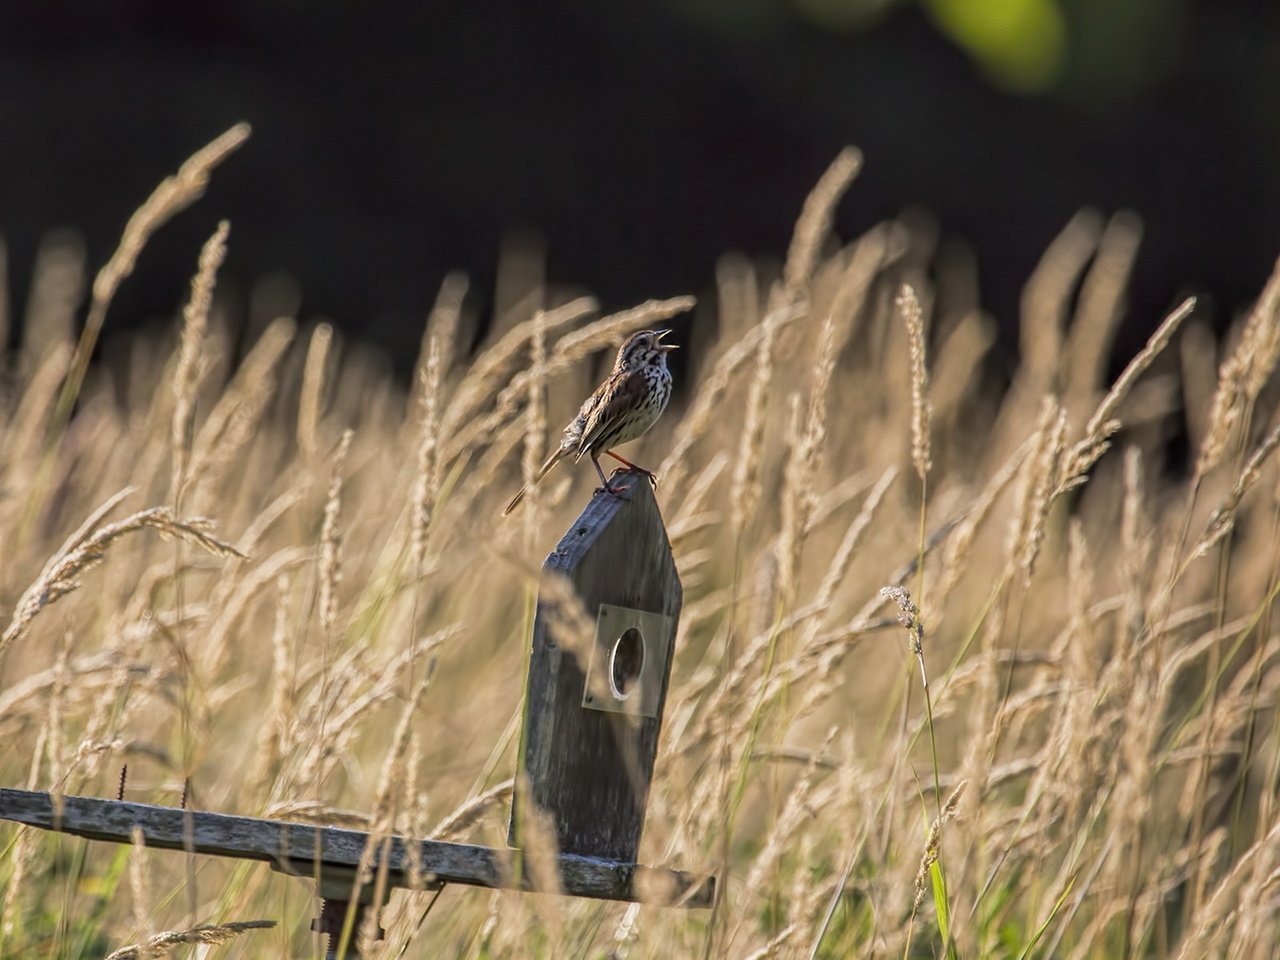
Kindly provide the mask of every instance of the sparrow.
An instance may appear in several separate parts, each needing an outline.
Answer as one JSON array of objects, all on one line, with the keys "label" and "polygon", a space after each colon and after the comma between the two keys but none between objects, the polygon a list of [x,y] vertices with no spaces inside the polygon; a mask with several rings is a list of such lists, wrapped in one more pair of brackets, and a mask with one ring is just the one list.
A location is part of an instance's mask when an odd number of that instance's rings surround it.
[{"label": "sparrow", "polygon": [[632,463],[614,452],[611,448],[638,438],[650,429],[664,411],[671,395],[672,377],[667,365],[667,354],[677,346],[661,342],[671,331],[644,330],[634,334],[620,347],[611,372],[582,405],[578,413],[564,429],[559,446],[540,467],[533,479],[516,494],[503,511],[504,517],[514,511],[532,486],[537,484],[558,463],[568,455],[577,463],[584,456],[589,457],[607,493],[618,493],[609,484],[599,463],[599,457],[605,453],[655,482],[653,473]]}]

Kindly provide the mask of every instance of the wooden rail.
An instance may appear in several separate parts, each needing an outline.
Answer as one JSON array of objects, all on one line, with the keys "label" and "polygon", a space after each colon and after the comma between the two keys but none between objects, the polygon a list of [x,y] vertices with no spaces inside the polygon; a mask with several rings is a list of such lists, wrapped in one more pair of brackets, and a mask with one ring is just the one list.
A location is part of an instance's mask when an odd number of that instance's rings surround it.
[{"label": "wooden rail", "polygon": [[[371,835],[366,832],[86,797],[64,796],[57,805],[48,793],[0,788],[0,819],[98,840],[129,844],[133,826],[140,827],[148,847],[189,851],[206,855],[263,861],[284,872],[302,876],[351,871],[358,867]],[[560,893],[572,896],[695,907],[708,907],[713,896],[714,880],[673,870],[640,866],[573,854],[558,855]],[[387,860],[389,885],[410,887],[410,845],[418,844],[418,864],[426,884],[452,883],[504,889],[534,890],[528,874],[520,868],[520,852],[465,844],[391,837]]]}]

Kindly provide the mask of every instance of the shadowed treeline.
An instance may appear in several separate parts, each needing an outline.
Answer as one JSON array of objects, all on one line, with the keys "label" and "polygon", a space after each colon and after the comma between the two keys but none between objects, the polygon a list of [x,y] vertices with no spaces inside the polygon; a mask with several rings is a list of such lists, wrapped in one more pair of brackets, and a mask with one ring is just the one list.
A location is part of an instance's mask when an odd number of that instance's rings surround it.
[{"label": "shadowed treeline", "polygon": [[714,263],[729,249],[777,260],[806,189],[843,144],[857,141],[870,157],[858,195],[841,208],[837,222],[851,235],[912,206],[930,212],[940,274],[961,278],[957,297],[977,283],[1011,353],[1022,285],[1045,248],[1080,208],[1137,213],[1146,228],[1125,297],[1133,306],[1118,334],[1120,363],[1140,347],[1158,315],[1194,291],[1222,328],[1250,301],[1273,256],[1280,211],[1280,58],[1274,55],[1280,7],[1227,0],[1132,0],[1118,7],[1086,0],[1016,0],[992,6],[945,0],[744,0],[730,4],[669,0],[622,9],[583,0],[536,6],[487,0],[467,4],[230,2],[188,9],[157,0],[4,5],[0,14],[0,121],[11,149],[0,152],[0,231],[7,243],[11,298],[21,317],[42,238],[54,228],[73,228],[85,241],[84,274],[107,258],[127,216],[155,182],[214,132],[242,119],[254,123],[256,138],[214,186],[210,204],[172,226],[119,296],[121,327],[171,315],[187,266],[220,217],[237,225],[220,289],[263,327],[277,310],[330,318],[344,331],[388,347],[404,377],[423,313],[446,272],[459,268],[473,278],[469,308],[487,323],[522,286],[499,280],[500,251],[512,231],[533,230],[549,285],[592,290],[612,310],[654,295],[698,294],[708,319],[714,311]]}]

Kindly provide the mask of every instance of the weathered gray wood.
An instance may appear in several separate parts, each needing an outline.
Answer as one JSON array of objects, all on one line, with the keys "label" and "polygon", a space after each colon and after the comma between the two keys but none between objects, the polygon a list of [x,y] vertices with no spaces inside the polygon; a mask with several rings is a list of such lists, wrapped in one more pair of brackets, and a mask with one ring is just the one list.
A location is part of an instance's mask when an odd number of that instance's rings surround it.
[{"label": "weathered gray wood", "polygon": [[[130,843],[132,826],[141,827],[147,846],[174,850],[191,849],[200,854],[266,861],[287,872],[314,877],[318,849],[320,871],[349,871],[358,865],[370,834],[364,832],[126,802],[71,796],[62,797],[57,811],[49,793],[0,788],[0,819],[104,841]],[[597,858],[564,854],[558,858],[561,894],[585,897],[701,907],[710,905],[714,881],[676,871],[610,862]],[[393,837],[388,857],[388,882],[395,886],[409,886],[408,844],[418,843],[419,863],[430,881],[524,890],[534,889],[519,861],[519,851],[427,840],[416,841]]]},{"label": "weathered gray wood", "polygon": [[[622,495],[599,491],[543,564],[544,575],[566,576],[593,621],[603,603],[669,617],[670,633],[658,674],[661,686],[653,717],[588,709],[583,704],[588,655],[565,649],[554,634],[556,591],[545,585],[540,595],[532,640],[521,763],[533,802],[551,816],[561,852],[635,863],[656,752],[683,593],[659,509],[647,478],[637,472],[617,472],[610,482]],[[522,796],[518,790],[512,811],[511,842],[519,846]],[[607,657],[607,635],[596,642],[595,655]]]}]

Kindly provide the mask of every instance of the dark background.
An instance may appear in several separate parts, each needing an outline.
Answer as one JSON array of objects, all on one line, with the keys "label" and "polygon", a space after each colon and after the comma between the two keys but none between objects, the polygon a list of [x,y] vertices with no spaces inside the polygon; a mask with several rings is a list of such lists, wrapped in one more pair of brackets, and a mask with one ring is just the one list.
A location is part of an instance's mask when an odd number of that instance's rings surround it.
[{"label": "dark background", "polygon": [[866,153],[865,171],[841,207],[838,227],[847,237],[916,204],[977,255],[984,304],[1012,331],[1021,286],[1050,240],[1080,206],[1137,211],[1146,228],[1118,353],[1130,352],[1181,293],[1207,294],[1220,324],[1255,297],[1280,250],[1280,2],[1194,0],[698,0],[415,3],[230,0],[202,5],[163,0],[69,0],[0,4],[0,225],[8,247],[11,301],[19,317],[39,242],[50,228],[73,226],[85,240],[91,273],[108,257],[130,212],[190,153],[239,119],[252,122],[255,134],[215,174],[208,196],[153,239],[111,309],[110,328],[171,314],[181,305],[200,244],[220,217],[233,221],[222,290],[245,300],[261,278],[282,273],[297,278],[304,316],[320,315],[409,357],[442,275],[453,267],[470,273],[480,315],[490,308],[499,250],[512,228],[534,228],[546,242],[548,279],[590,290],[611,310],[650,297],[711,292],[716,259],[727,250],[780,258],[804,195],[842,145],[855,142]]}]

